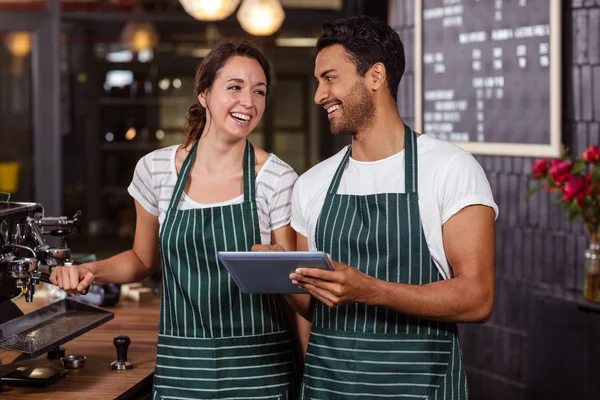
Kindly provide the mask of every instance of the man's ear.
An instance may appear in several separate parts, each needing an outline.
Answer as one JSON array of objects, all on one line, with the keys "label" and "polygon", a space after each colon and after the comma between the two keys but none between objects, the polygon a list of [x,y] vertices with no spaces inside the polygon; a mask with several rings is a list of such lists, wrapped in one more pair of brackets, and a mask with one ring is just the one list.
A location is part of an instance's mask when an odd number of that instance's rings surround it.
[{"label": "man's ear", "polygon": [[380,62],[376,62],[367,72],[367,81],[371,90],[375,91],[379,90],[382,86],[385,87],[385,83],[387,78],[386,71],[384,64]]},{"label": "man's ear", "polygon": [[197,98],[202,107],[207,108],[207,103],[206,98],[207,92],[205,91],[201,93],[200,93]]}]

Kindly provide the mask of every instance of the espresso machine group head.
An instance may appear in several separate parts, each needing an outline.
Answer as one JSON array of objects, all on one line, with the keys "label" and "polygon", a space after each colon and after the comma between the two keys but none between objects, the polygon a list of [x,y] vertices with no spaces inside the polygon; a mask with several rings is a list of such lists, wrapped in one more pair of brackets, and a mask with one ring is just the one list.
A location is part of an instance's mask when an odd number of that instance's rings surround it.
[{"label": "espresso machine group head", "polygon": [[[40,281],[48,283],[50,274],[53,268],[57,266],[68,266],[73,264],[66,237],[74,229],[80,233],[81,227],[81,211],[77,212],[71,220],[66,217],[44,217],[43,205],[36,203],[0,202],[0,302],[17,296],[22,293],[28,302],[32,301],[36,286]],[[54,246],[50,246],[45,238],[49,235],[55,237],[54,242],[60,242]]]}]

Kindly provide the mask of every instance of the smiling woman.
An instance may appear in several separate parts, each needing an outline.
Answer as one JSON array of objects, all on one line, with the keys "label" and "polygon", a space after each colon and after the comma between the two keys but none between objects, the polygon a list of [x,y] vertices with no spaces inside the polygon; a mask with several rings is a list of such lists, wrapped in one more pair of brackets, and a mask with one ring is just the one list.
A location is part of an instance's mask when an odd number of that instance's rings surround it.
[{"label": "smiling woman", "polygon": [[192,105],[188,111],[184,147],[187,149],[204,134],[210,133],[212,123],[217,124],[215,132],[222,132],[223,124],[228,120],[224,117],[230,117],[233,121],[242,123],[250,131],[240,133],[246,137],[257,124],[264,112],[266,95],[271,79],[269,65],[257,48],[244,41],[226,41],[216,48],[206,57],[197,70],[195,79],[194,92],[199,102]]},{"label": "smiling woman", "polygon": [[290,327],[296,325],[296,316],[277,295],[242,294],[217,258],[219,251],[249,251],[254,244],[277,244],[288,250],[295,250],[294,233],[290,226],[292,189],[297,176],[293,169],[274,155],[252,145],[247,139],[264,114],[266,97],[270,84],[270,65],[254,44],[246,41],[232,40],[219,43],[205,58],[197,69],[194,88],[196,101],[188,111],[184,143],[153,151],[138,162],[129,191],[136,203],[137,223],[133,249],[108,259],[67,269],[54,269],[52,280],[68,291],[82,291],[93,279],[118,283],[135,282],[149,275],[162,264],[163,286],[157,360],[154,388],[156,398],[295,398],[297,373],[294,338]]}]

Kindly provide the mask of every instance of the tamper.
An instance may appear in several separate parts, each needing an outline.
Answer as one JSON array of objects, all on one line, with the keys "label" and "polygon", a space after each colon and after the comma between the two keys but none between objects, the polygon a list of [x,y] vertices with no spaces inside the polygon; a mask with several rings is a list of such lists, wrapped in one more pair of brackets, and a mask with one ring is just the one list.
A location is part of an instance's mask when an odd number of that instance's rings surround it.
[{"label": "tamper", "polygon": [[118,336],[114,338],[113,342],[117,350],[117,360],[110,364],[113,370],[125,370],[133,368],[133,364],[127,360],[127,349],[131,342],[130,338],[127,336]]}]

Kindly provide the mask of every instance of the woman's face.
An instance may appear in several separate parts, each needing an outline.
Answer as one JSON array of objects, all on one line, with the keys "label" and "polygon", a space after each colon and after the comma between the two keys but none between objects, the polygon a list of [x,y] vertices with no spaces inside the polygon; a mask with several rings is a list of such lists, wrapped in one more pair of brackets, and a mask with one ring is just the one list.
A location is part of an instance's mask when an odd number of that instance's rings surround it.
[{"label": "woman's face", "polygon": [[214,131],[218,134],[224,134],[238,139],[247,137],[257,125],[264,114],[267,90],[265,73],[259,63],[255,59],[239,56],[232,56],[219,71],[211,89],[202,93],[198,97],[201,105],[207,109],[207,125],[210,126],[209,131]]}]

